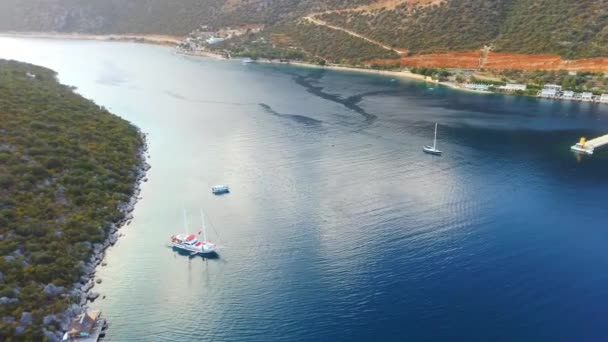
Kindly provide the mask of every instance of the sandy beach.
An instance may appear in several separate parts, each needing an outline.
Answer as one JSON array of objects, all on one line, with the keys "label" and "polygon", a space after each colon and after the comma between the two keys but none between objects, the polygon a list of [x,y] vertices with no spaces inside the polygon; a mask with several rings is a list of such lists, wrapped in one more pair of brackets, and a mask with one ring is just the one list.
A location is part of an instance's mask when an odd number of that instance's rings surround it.
[{"label": "sandy beach", "polygon": [[426,76],[413,73],[408,70],[397,71],[383,70],[378,70],[366,68],[361,68],[337,65],[328,65],[322,66],[320,65],[302,62],[281,62],[274,60],[258,60],[259,63],[266,63],[285,64],[296,65],[305,67],[320,68],[335,70],[358,72],[381,75],[398,78],[414,79],[420,81],[444,86],[458,90],[480,94],[492,94],[492,92],[487,91],[483,91],[465,88],[460,86],[454,82],[442,82],[430,79]]},{"label": "sandy beach", "polygon": [[135,42],[159,45],[174,46],[180,43],[185,38],[180,36],[144,34],[116,34],[100,35],[94,34],[72,33],[40,32],[0,32],[0,36],[8,37],[27,38],[56,39],[90,40],[107,41],[120,41]]}]

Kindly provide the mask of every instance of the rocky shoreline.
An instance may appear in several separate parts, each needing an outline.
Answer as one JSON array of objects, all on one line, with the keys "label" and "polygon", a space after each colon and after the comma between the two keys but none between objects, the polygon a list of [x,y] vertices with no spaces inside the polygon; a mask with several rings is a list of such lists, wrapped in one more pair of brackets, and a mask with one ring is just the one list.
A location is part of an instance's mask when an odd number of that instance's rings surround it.
[{"label": "rocky shoreline", "polygon": [[[79,282],[75,283],[69,292],[61,296],[74,298],[75,302],[68,307],[61,315],[50,315],[43,318],[43,332],[49,341],[61,341],[64,333],[68,329],[72,319],[84,311],[89,303],[92,302],[101,295],[97,292],[92,291],[96,283],[98,284],[102,282],[101,278],[95,279],[96,269],[99,265],[104,266],[107,264],[103,261],[106,249],[116,244],[118,238],[123,235],[119,231],[120,228],[131,223],[133,217],[132,213],[140,197],[141,191],[140,187],[142,182],[147,182],[147,173],[151,166],[147,161],[149,157],[148,150],[147,135],[139,130],[139,134],[142,139],[142,145],[138,152],[139,163],[134,171],[136,174],[136,180],[133,186],[133,194],[128,202],[119,204],[118,209],[122,213],[122,218],[116,222],[111,223],[106,229],[109,229],[106,239],[103,243],[90,244],[90,248],[92,252],[88,260],[80,262],[80,266],[83,272]],[[55,287],[51,284],[45,287],[45,292],[63,292],[61,288]],[[60,329],[55,331],[45,329],[51,325],[59,325]]]}]

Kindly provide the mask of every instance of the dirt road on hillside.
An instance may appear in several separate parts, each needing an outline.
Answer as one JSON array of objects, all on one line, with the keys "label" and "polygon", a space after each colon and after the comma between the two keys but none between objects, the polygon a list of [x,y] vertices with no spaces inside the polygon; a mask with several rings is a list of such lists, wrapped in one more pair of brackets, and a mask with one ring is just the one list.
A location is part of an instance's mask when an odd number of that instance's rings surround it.
[{"label": "dirt road on hillside", "polygon": [[327,27],[331,29],[338,30],[346,33],[350,35],[364,40],[368,42],[381,47],[387,50],[397,52],[395,53],[402,54],[406,52],[400,51],[382,43],[377,41],[361,35],[353,31],[343,28],[337,26],[331,25],[326,22],[316,18],[312,15],[310,16],[304,17],[304,19],[313,24]]}]

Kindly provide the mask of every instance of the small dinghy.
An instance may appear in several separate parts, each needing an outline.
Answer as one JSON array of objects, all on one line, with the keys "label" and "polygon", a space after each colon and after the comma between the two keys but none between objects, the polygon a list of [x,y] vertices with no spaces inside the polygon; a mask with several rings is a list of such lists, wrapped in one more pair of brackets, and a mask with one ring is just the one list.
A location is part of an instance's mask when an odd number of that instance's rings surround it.
[{"label": "small dinghy", "polygon": [[231,192],[228,186],[229,185],[217,185],[212,187],[212,193],[217,195],[218,194],[223,194]]}]

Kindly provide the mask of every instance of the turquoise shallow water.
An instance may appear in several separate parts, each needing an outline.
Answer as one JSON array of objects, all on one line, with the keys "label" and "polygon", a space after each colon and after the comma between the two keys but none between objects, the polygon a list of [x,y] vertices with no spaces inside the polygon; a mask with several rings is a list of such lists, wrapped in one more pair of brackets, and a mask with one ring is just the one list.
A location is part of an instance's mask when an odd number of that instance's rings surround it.
[{"label": "turquoise shallow water", "polygon": [[[608,133],[608,106],[464,93],[407,80],[394,80],[381,76],[285,66],[261,65],[178,56],[163,47],[123,43],[0,38],[0,55],[57,69],[61,81],[77,87],[77,91],[141,127],[149,136],[152,167],[132,224],[122,230],[126,235],[107,254],[108,265],[97,270],[104,282],[95,288],[107,297],[94,303],[112,322],[107,341],[288,341],[519,340],[603,340],[607,334],[608,286],[608,208],[603,201],[608,190],[608,149],[588,158],[577,158],[567,150],[581,135],[593,136]],[[204,208],[214,228],[209,235],[223,247],[218,260],[182,257],[164,246],[171,234],[183,231],[182,210],[185,206],[197,226],[199,206]],[[434,122],[439,122],[439,146],[445,153],[439,158],[422,154],[421,147],[431,141]],[[212,197],[210,187],[216,183],[230,183],[233,192],[228,196]]]}]

